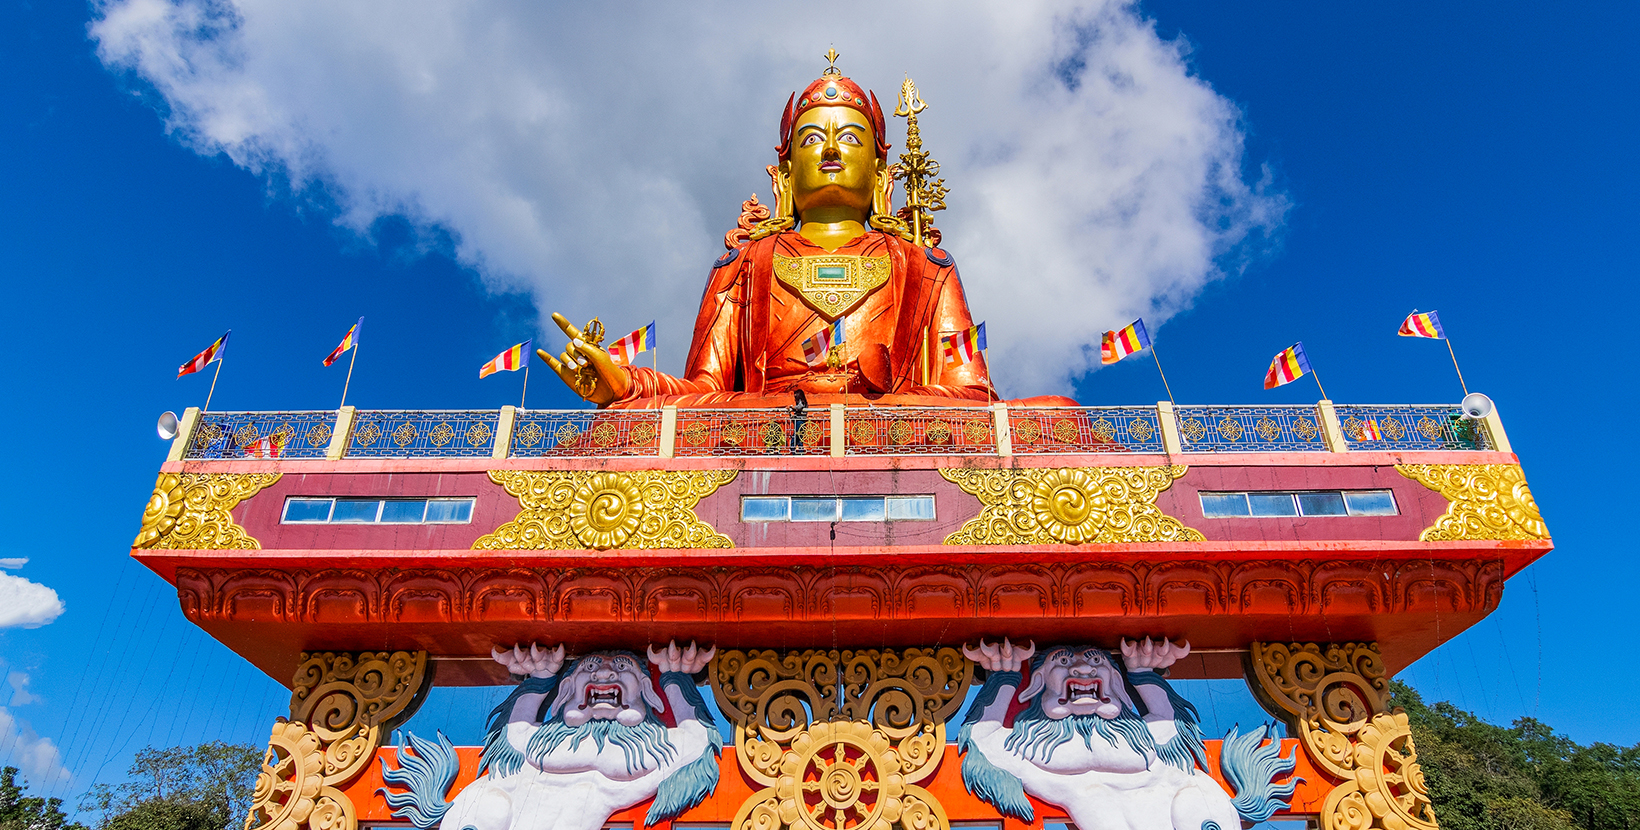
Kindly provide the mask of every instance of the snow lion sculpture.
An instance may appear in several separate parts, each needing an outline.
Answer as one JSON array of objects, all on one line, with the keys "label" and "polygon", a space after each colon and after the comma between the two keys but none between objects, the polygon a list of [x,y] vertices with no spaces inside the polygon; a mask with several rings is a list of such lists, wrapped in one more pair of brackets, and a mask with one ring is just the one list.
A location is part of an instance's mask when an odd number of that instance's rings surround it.
[{"label": "snow lion sculpture", "polygon": [[[1175,692],[1159,672],[1189,653],[1189,644],[1121,642],[1121,656],[1090,646],[1058,646],[1036,655],[1034,643],[1019,649],[1007,641],[963,651],[989,673],[958,735],[964,781],[969,791],[1009,815],[1031,822],[1034,812],[1026,794],[1063,808],[1080,830],[1227,830],[1265,820],[1292,798],[1297,780],[1277,785],[1271,781],[1294,770],[1295,760],[1279,756],[1279,741],[1264,742],[1274,726],[1239,736],[1234,729],[1224,740],[1220,770],[1238,791],[1233,800],[1206,771],[1207,759],[1195,708]],[[1004,721],[1027,662],[1031,678],[1017,699],[1030,705],[1007,726]]]},{"label": "snow lion sculpture", "polygon": [[[665,821],[700,803],[717,786],[722,740],[691,677],[708,663],[716,649],[679,648],[675,641],[661,651],[649,648],[649,658],[661,671],[658,691],[641,657],[626,650],[588,654],[564,667],[564,648],[492,651],[493,657],[523,682],[492,712],[478,778],[448,803],[443,800],[460,767],[454,750],[441,733],[436,743],[409,735],[411,752],[397,751],[398,769],[382,768],[385,783],[408,792],[383,791],[395,817],[407,819],[419,830],[440,826],[454,830],[599,830],[613,813],[654,797],[646,823]],[[676,726],[668,727],[658,715],[669,711]]]}]

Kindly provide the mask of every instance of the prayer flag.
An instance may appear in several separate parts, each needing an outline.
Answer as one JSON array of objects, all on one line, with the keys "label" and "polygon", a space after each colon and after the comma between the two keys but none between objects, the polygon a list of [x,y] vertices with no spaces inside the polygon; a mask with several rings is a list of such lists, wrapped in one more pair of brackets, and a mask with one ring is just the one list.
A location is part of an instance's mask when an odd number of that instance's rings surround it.
[{"label": "prayer flag", "polygon": [[1444,331],[1440,323],[1436,312],[1420,313],[1415,311],[1407,317],[1398,331],[1398,335],[1436,339],[1445,339]]},{"label": "prayer flag", "polygon": [[846,316],[839,316],[835,321],[804,342],[804,351],[806,362],[811,366],[824,365],[831,348],[841,345],[846,342]]},{"label": "prayer flag", "polygon": [[1291,382],[1312,371],[1300,341],[1275,356],[1264,380],[1264,389],[1271,389]]},{"label": "prayer flag", "polygon": [[277,458],[283,456],[283,448],[285,441],[285,436],[280,433],[274,433],[247,444],[243,449],[244,455],[249,458]]},{"label": "prayer flag", "polygon": [[525,367],[531,355],[530,347],[533,340],[527,340],[503,352],[481,367],[479,374],[481,379],[499,371],[515,371]]},{"label": "prayer flag", "polygon": [[951,335],[942,336],[942,350],[947,368],[959,366],[972,361],[987,348],[985,329],[985,323],[981,322],[977,325]]},{"label": "prayer flag", "polygon": [[1375,420],[1368,420],[1361,426],[1359,440],[1364,441],[1375,441],[1382,440],[1381,433]]},{"label": "prayer flag", "polygon": [[614,361],[618,365],[631,364],[637,355],[652,348],[655,341],[655,322],[652,321],[648,326],[635,331],[608,347],[608,351]]},{"label": "prayer flag", "polygon": [[1142,319],[1135,321],[1127,327],[1118,331],[1107,331],[1103,337],[1101,347],[1102,364],[1113,364],[1126,357],[1150,346],[1150,340]]},{"label": "prayer flag", "polygon": [[344,353],[358,344],[359,340],[359,332],[364,318],[360,317],[358,321],[349,331],[333,352],[323,360],[323,366],[330,366]]},{"label": "prayer flag", "polygon": [[231,331],[230,330],[203,351],[194,357],[188,362],[179,367],[178,378],[201,370],[211,363],[221,360]]}]

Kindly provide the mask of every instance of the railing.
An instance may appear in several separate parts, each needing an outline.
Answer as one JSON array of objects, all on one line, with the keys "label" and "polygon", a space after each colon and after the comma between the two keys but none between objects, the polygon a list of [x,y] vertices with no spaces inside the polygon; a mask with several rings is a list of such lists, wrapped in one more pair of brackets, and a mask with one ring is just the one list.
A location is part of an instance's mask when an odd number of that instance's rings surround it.
[{"label": "railing", "polygon": [[183,457],[187,459],[233,459],[263,457],[304,458],[323,458],[332,439],[337,417],[337,411],[300,411],[296,412],[203,412],[190,435],[177,437],[188,439]]},{"label": "railing", "polygon": [[1118,452],[1164,452],[1163,432],[1157,407],[1024,408],[1009,412],[1013,453],[1018,454],[1034,454]]},{"label": "railing", "polygon": [[846,407],[845,412],[846,455],[936,455],[997,454],[998,448],[994,433],[994,417],[991,409],[968,407]]},{"label": "railing", "polygon": [[1323,431],[1324,427],[1316,406],[1178,406],[1176,412],[1182,448],[1186,452],[1253,452],[1326,451],[1328,447]]},{"label": "railing", "polygon": [[510,456],[522,458],[553,457],[653,457],[659,455],[660,410],[571,411],[523,410],[516,413],[511,436]]},{"label": "railing", "polygon": [[1336,405],[1342,435],[1351,450],[1490,450],[1494,447],[1480,421],[1465,418],[1459,405],[1360,405]]},{"label": "railing", "polygon": [[454,457],[490,457],[493,453],[499,417],[497,411],[408,411],[375,410],[357,412],[346,452],[347,457],[365,458]]},{"label": "railing", "polygon": [[1480,420],[1466,418],[1457,405],[1335,405],[1325,401],[1315,405],[1256,406],[1054,407],[983,407],[815,406],[799,415],[789,408],[759,409],[541,410],[418,411],[210,412],[187,411],[172,449],[170,460],[269,458],[311,459],[368,458],[485,458],[732,457],[916,455],[975,456],[1116,453],[1130,454],[1393,451],[1511,451],[1495,412]]}]

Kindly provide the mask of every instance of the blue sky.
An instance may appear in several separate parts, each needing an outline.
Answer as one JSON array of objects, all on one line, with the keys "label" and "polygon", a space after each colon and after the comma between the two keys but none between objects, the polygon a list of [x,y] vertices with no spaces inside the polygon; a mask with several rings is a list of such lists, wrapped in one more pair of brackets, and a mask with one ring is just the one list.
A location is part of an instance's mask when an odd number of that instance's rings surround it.
[{"label": "blue sky", "polygon": [[[1221,272],[1174,291],[1153,334],[1181,402],[1313,402],[1314,385],[1259,388],[1271,354],[1301,338],[1334,399],[1343,402],[1456,401],[1459,388],[1441,345],[1392,336],[1410,308],[1439,309],[1471,385],[1495,398],[1559,549],[1509,583],[1499,612],[1401,675],[1421,690],[1501,722],[1532,714],[1582,741],[1640,742],[1640,723],[1592,705],[1640,683],[1634,661],[1610,657],[1638,634],[1628,609],[1639,570],[1621,518],[1636,487],[1609,455],[1635,403],[1626,345],[1634,334],[1637,111],[1640,75],[1628,53],[1640,12],[1629,5],[1147,3],[1139,7],[1163,41],[1184,37],[1193,76],[1234,106],[1241,183],[1225,200],[1276,207],[1279,219],[1245,222],[1245,239],[1214,242]],[[358,315],[367,321],[349,402],[378,408],[483,408],[517,402],[518,377],[475,378],[478,364],[525,337],[545,337],[538,306],[563,298],[573,317],[587,314],[574,283],[621,284],[585,257],[533,280],[525,257],[469,244],[483,234],[434,210],[357,212],[358,198],[262,158],[249,166],[165,126],[172,103],[135,73],[109,70],[86,33],[93,10],[76,4],[7,4],[0,11],[0,247],[10,309],[0,333],[15,441],[4,441],[0,557],[30,560],[10,573],[55,589],[67,610],[45,627],[0,629],[2,757],[52,770],[40,787],[72,801],[94,781],[115,779],[136,749],[220,738],[261,744],[287,693],[181,619],[173,590],[126,556],[165,446],[153,436],[156,415],[202,402],[209,377],[173,380],[175,367],[231,326],[234,336],[213,406],[219,409],[332,408],[346,368],[318,364]],[[697,297],[713,241],[729,225],[766,159],[753,155],[738,179],[680,179],[679,190],[712,204],[683,261],[659,245],[650,251],[660,283]],[[1162,391],[1147,360],[1075,378],[1078,399],[1097,404],[1153,403]],[[779,101],[763,95],[754,117],[703,114],[686,129],[763,148]],[[416,723],[473,736],[494,692],[436,695]],[[1029,355],[1082,345],[1028,329],[1029,307],[989,335],[1044,346],[1019,358],[1019,376],[1045,377]],[[815,37],[775,86],[801,87],[829,41]],[[545,372],[534,373],[532,406],[574,405]],[[959,262],[986,263],[984,250],[948,236]],[[636,290],[620,301],[638,326],[650,293]],[[972,208],[952,222],[983,238],[986,219]],[[662,361],[679,360],[684,342],[664,327]],[[923,129],[938,157],[940,134],[932,114]],[[896,75],[860,78],[883,95]],[[907,58],[926,90],[939,79]],[[1125,318],[1090,320],[1088,331],[1123,324]],[[980,156],[945,154],[949,170]],[[620,100],[599,109],[620,118]]]}]

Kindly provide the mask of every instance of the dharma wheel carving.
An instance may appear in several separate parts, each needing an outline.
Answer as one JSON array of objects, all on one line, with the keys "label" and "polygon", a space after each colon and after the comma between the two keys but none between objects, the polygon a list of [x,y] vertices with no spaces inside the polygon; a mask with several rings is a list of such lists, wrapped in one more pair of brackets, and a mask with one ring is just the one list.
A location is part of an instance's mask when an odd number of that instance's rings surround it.
[{"label": "dharma wheel carving", "polygon": [[960,708],[973,665],[953,648],[914,648],[899,650],[724,651],[717,656],[708,669],[713,691],[725,716],[735,724],[736,743],[747,775],[765,787],[741,806],[733,823],[734,830],[889,830],[947,830],[951,824],[940,802],[918,784],[932,776],[944,754],[946,720]]},{"label": "dharma wheel carving", "polygon": [[1288,721],[1290,734],[1300,739],[1314,763],[1339,781],[1325,799],[1320,818],[1322,830],[1437,830],[1438,825],[1412,739],[1407,714],[1386,708],[1387,677],[1376,643],[1353,643],[1328,645],[1252,643],[1248,662],[1250,686],[1268,710]]}]

